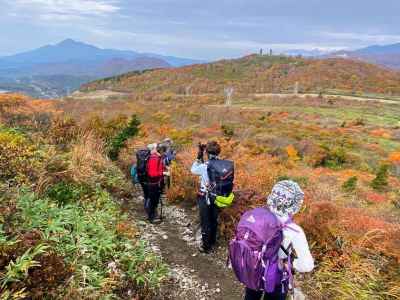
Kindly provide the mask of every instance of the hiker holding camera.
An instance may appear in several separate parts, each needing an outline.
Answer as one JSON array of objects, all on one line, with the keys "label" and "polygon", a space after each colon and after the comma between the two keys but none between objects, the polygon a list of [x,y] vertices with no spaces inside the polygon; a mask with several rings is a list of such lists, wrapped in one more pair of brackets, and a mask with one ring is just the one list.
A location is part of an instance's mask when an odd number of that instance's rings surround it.
[{"label": "hiker holding camera", "polygon": [[[202,237],[202,244],[199,249],[201,253],[209,253],[216,244],[218,225],[218,217],[219,209],[231,205],[234,198],[232,191],[234,178],[234,165],[232,161],[219,159],[221,148],[219,144],[214,141],[209,141],[206,145],[199,143],[198,155],[196,160],[191,167],[191,172],[195,175],[200,176],[200,189],[198,193],[198,203],[200,218]],[[204,161],[204,153],[207,153],[208,162]]]}]

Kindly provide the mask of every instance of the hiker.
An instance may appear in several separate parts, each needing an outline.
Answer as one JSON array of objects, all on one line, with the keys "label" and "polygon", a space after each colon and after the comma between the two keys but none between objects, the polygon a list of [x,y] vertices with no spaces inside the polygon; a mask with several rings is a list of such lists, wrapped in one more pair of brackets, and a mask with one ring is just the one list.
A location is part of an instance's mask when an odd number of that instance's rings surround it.
[{"label": "hiker", "polygon": [[229,248],[229,256],[232,267],[238,279],[246,286],[245,295],[245,300],[270,300],[285,300],[288,294],[294,292],[293,269],[300,273],[311,272],[314,267],[314,263],[305,234],[301,227],[292,222],[292,216],[299,212],[303,202],[304,194],[298,184],[289,180],[277,182],[267,200],[267,207],[254,209],[247,212],[242,216],[236,230],[235,237],[231,242]]},{"label": "hiker", "polygon": [[[198,250],[203,253],[209,253],[216,244],[218,224],[218,219],[219,207],[226,207],[225,203],[220,203],[216,200],[229,201],[228,206],[233,200],[233,192],[232,194],[234,175],[234,169],[233,162],[226,160],[220,160],[219,155],[221,151],[220,145],[214,141],[210,141],[205,145],[200,143],[197,158],[191,168],[191,172],[195,175],[200,176],[200,189],[198,193],[198,203],[200,218],[202,238],[202,243]],[[204,162],[204,152],[206,152],[208,157],[208,161]]]},{"label": "hiker", "polygon": [[160,202],[160,198],[164,187],[164,183],[165,165],[163,159],[163,149],[155,144],[151,151],[150,156],[147,163],[147,189],[149,202],[146,208],[147,213],[149,222],[153,223],[157,215],[157,208]]},{"label": "hiker", "polygon": [[164,152],[163,156],[164,158],[164,162],[166,166],[170,166],[173,160],[174,161],[176,157],[176,152],[173,148],[173,142],[170,138],[166,138],[158,145],[162,148]]},{"label": "hiker", "polygon": [[147,211],[149,200],[148,188],[147,167],[148,160],[152,151],[158,146],[155,142],[151,144],[147,145],[146,149],[138,150],[136,153],[136,164],[133,164],[131,168],[131,175],[133,184],[139,183],[142,189],[144,198],[144,207]]},{"label": "hiker", "polygon": [[162,152],[163,160],[166,170],[165,171],[164,182],[166,187],[169,188],[171,184],[171,172],[170,168],[172,161],[174,161],[176,157],[176,151],[172,148],[173,146],[173,142],[170,138],[166,138],[159,144],[159,148]]}]

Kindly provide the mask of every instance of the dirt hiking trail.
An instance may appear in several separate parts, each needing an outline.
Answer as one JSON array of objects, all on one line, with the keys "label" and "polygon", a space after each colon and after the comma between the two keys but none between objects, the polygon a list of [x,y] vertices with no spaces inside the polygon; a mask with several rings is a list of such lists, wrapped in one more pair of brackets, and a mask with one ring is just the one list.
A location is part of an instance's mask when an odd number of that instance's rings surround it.
[{"label": "dirt hiking trail", "polygon": [[162,257],[164,262],[168,265],[171,271],[171,280],[161,288],[161,293],[157,299],[198,300],[243,300],[243,288],[235,277],[231,269],[226,266],[227,254],[225,243],[221,242],[217,250],[208,255],[200,253],[197,248],[200,243],[201,237],[199,233],[198,212],[197,208],[183,208],[168,204],[163,195],[163,222],[159,224],[150,224],[146,219],[143,204],[143,197],[140,188],[136,187],[133,192],[133,198],[124,200],[124,208],[137,223],[141,234],[141,239],[146,240],[154,252]]}]

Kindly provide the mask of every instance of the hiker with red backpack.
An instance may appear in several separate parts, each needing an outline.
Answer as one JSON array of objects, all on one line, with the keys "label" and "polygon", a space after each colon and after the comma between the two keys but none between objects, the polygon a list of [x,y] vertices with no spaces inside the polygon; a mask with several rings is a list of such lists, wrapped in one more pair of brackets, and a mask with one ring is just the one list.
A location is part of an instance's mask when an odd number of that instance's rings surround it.
[{"label": "hiker with red backpack", "polygon": [[149,201],[148,185],[147,166],[151,153],[157,147],[156,143],[151,144],[147,145],[146,149],[141,149],[136,152],[136,164],[132,165],[130,170],[132,182],[134,185],[139,183],[143,191],[144,203],[144,207],[146,211]]},{"label": "hiker with red backpack", "polygon": [[141,149],[136,152],[136,163],[132,164],[130,172],[133,185],[140,184],[143,191],[144,201],[144,208],[148,216],[149,222],[154,222],[158,205],[161,203],[161,207],[160,220],[162,220],[162,206],[161,195],[163,192],[166,182],[169,182],[169,178],[170,174],[169,170],[169,166],[174,159],[175,159],[176,153],[172,148],[173,143],[171,139],[165,139],[162,143],[158,144],[157,143],[149,144],[146,149]]},{"label": "hiker with red backpack", "polygon": [[314,263],[305,234],[301,227],[293,222],[292,216],[299,212],[303,202],[304,194],[298,184],[289,180],[277,182],[267,200],[267,207],[257,208],[244,213],[237,226],[235,236],[229,246],[229,258],[235,274],[239,281],[246,286],[245,300],[261,300],[264,294],[264,300],[283,300],[295,291],[293,276],[293,270],[300,273],[311,272],[314,267]]},{"label": "hiker with red backpack", "polygon": [[[202,243],[199,248],[200,252],[205,253],[209,253],[216,244],[218,225],[218,217],[219,209],[230,205],[234,198],[233,190],[234,172],[234,165],[232,161],[219,159],[221,148],[219,144],[214,141],[210,141],[205,145],[200,143],[197,158],[191,168],[191,172],[195,175],[200,176],[200,189],[198,193],[198,205],[199,209],[202,238]],[[206,151],[208,160],[206,163],[204,160],[204,153]]]},{"label": "hiker with red backpack", "polygon": [[148,204],[146,208],[146,211],[148,215],[148,219],[150,223],[154,223],[156,216],[157,208],[160,202],[160,198],[164,187],[164,177],[165,167],[164,160],[163,156],[162,149],[157,145],[151,152],[147,162],[147,182],[148,200]]}]

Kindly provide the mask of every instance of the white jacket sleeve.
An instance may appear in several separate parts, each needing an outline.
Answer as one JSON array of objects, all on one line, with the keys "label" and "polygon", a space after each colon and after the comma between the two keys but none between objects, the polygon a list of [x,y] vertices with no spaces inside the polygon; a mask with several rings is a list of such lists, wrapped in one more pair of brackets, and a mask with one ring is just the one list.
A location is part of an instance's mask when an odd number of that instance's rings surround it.
[{"label": "white jacket sleeve", "polygon": [[191,168],[191,173],[195,175],[202,176],[204,172],[205,169],[206,171],[206,166],[205,164],[200,162],[196,160],[193,164]]},{"label": "white jacket sleeve", "polygon": [[294,250],[296,251],[297,257],[293,262],[293,266],[295,270],[301,273],[310,272],[314,269],[314,260],[311,254],[307,240],[304,232],[300,226],[296,226],[296,233],[291,236],[291,240]]}]

